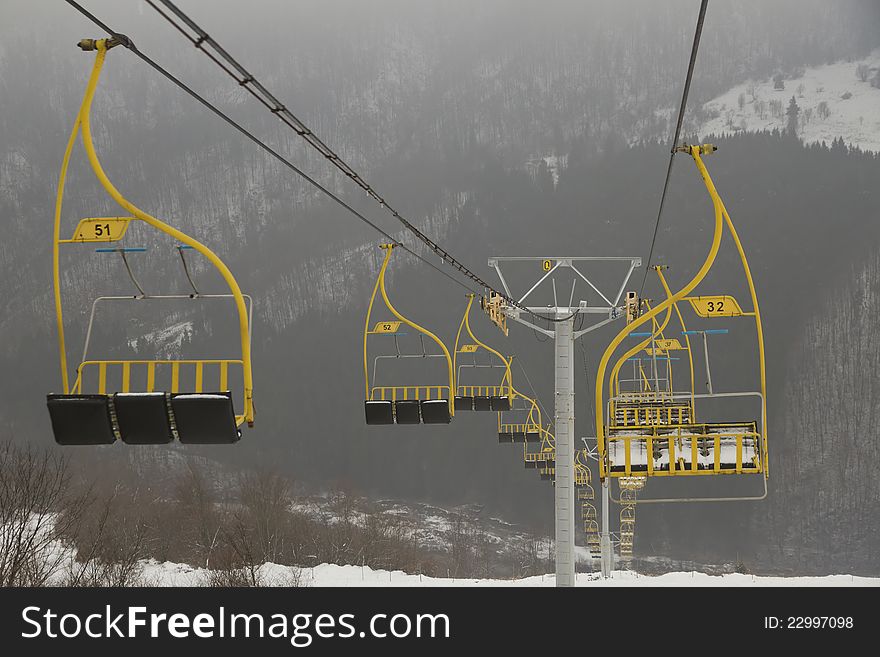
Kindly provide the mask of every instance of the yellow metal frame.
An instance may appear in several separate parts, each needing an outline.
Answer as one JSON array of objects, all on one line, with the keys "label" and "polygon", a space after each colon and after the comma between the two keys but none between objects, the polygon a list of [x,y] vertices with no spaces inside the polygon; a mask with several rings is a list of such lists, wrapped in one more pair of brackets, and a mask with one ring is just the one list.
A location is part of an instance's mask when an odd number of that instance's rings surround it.
[{"label": "yellow metal frame", "polygon": [[[649,311],[625,326],[612,340],[606,349],[599,363],[595,391],[597,442],[600,459],[600,476],[604,479],[606,475],[606,429],[604,421],[603,404],[605,385],[605,376],[609,362],[618,346],[631,332],[649,321],[654,321],[657,316],[687,297],[705,277],[716,260],[725,224],[736,246],[750,292],[753,309],[752,313],[743,313],[754,317],[757,337],[762,407],[762,417],[766,419],[766,377],[764,343],[760,312],[757,296],[747,259],[733,223],[702,160],[702,156],[713,152],[715,148],[710,145],[681,147],[681,150],[691,155],[703,180],[712,201],[715,217],[713,237],[709,251],[701,267],[685,286]],[[767,427],[765,422],[763,428],[764,435],[761,442],[762,460],[762,469],[765,479],[769,476],[767,453]]]},{"label": "yellow metal frame", "polygon": [[[447,389],[450,417],[454,416],[454,402],[455,378],[453,361],[448,349],[440,338],[430,331],[402,315],[391,303],[386,290],[385,277],[395,244],[381,244],[380,248],[386,252],[370,300],[365,320],[363,339],[363,358],[365,381],[365,400],[370,401],[381,399],[410,399],[414,400],[433,399],[441,399],[443,395],[429,396],[421,396],[423,390],[426,395],[432,390],[441,391]],[[373,333],[369,330],[372,313],[376,298],[380,292],[385,306],[398,320],[420,333],[430,338],[440,347],[446,360],[449,380],[448,385],[382,386],[371,387],[370,382],[368,360],[368,336]]]},{"label": "yellow metal frame", "polygon": [[[472,331],[469,320],[469,315],[476,294],[467,294],[468,302],[457,332],[453,354],[453,367],[456,377],[456,395],[467,396],[512,396],[512,387],[511,364],[509,359],[505,358],[502,354],[477,338]],[[459,373],[457,358],[459,353],[476,353],[479,347],[496,356],[503,364],[505,370],[499,385],[460,385],[458,381]],[[463,330],[474,343],[460,346]]]},{"label": "yellow metal frame", "polygon": [[[98,180],[109,195],[133,218],[141,221],[199,252],[217,269],[230,289],[238,314],[241,345],[241,359],[224,362],[241,364],[243,373],[244,402],[242,415],[237,416],[237,424],[245,422],[252,426],[254,419],[253,390],[248,313],[243,295],[237,281],[223,261],[209,248],[190,236],[141,210],[125,198],[107,177],[95,151],[90,122],[90,112],[98,82],[108,49],[108,41],[103,39],[95,42],[96,56],[83,99],[67,144],[62,161],[56,198],[53,235],[53,282],[62,385],[65,394],[70,394],[63,315],[60,276],[60,244],[76,240],[61,240],[60,235],[63,196],[67,172],[76,137],[81,131],[83,146],[92,169]],[[80,369],[87,363],[83,363],[78,370],[76,382],[77,390],[81,388]],[[107,364],[123,364],[125,361],[103,361]],[[144,361],[128,361],[130,366]],[[100,361],[88,361],[89,365],[97,363],[100,368]],[[198,361],[178,361],[195,363]],[[201,361],[207,363],[217,361]]]},{"label": "yellow metal frame", "polygon": [[[609,388],[612,392],[613,398],[610,404],[610,417],[613,423],[618,409],[616,400],[624,396],[620,390],[619,373],[627,359],[639,353],[642,348],[650,352],[649,344],[672,344],[674,348],[686,350],[688,354],[691,398],[689,404],[681,404],[682,407],[687,406],[691,423],[695,421],[694,386],[695,386],[693,356],[690,340],[684,320],[677,303],[673,303],[668,309],[662,323],[658,325],[656,318],[652,318],[652,335],[641,341],[622,355],[615,364],[609,377]],[[627,396],[638,402],[647,411],[657,407],[651,405],[662,399],[661,391],[651,391],[650,383],[640,363],[639,368],[646,387],[642,393]],[[664,333],[671,316],[671,309],[674,309],[686,339],[686,346],[681,346],[676,339],[666,339]],[[668,300],[672,295],[664,275],[662,266],[654,266],[653,268],[657,274]],[[671,396],[673,391],[671,362],[667,361],[668,371],[668,392]],[[638,413],[635,419],[638,421]]]}]

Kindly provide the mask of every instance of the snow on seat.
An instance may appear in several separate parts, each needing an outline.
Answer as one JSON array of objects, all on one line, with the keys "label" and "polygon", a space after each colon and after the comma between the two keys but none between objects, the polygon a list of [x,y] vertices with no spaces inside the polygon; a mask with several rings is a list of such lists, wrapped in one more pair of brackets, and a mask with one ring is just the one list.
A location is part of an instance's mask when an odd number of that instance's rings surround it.
[{"label": "snow on seat", "polygon": [[755,422],[737,423],[698,424],[674,426],[656,426],[637,429],[610,428],[608,436],[608,463],[611,476],[628,476],[632,473],[644,473],[648,475],[755,474],[763,472],[761,442]]}]

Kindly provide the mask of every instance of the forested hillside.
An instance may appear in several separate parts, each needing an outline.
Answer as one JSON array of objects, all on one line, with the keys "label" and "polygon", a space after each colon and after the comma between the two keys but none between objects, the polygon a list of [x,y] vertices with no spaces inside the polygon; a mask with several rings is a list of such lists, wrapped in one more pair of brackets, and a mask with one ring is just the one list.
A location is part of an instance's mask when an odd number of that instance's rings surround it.
[{"label": "forested hillside", "polygon": [[[277,21],[213,19],[206,3],[192,2],[192,11],[270,87],[407,215],[469,266],[489,278],[486,259],[494,254],[647,255],[668,152],[669,116],[678,99],[693,26],[693,2],[638,2],[624,12],[603,3],[437,2],[421,14],[390,0],[380,13],[365,3],[260,3]],[[379,236],[354,221],[120,49],[110,53],[93,112],[97,148],[112,179],[134,202],[203,239],[225,257],[256,302],[254,335],[257,425],[234,450],[204,448],[200,453],[227,464],[272,464],[315,488],[339,481],[367,493],[451,504],[478,502],[505,518],[547,529],[551,489],[523,468],[519,452],[497,445],[492,418],[464,418],[449,427],[378,433],[363,427],[360,339],[366,302],[377,270]],[[708,561],[740,558],[753,568],[876,571],[880,538],[867,521],[878,507],[878,490],[868,475],[877,437],[871,415],[880,403],[871,369],[880,328],[876,307],[880,162],[875,154],[849,150],[842,142],[805,146],[794,136],[764,133],[722,138],[708,164],[750,255],[766,322],[769,385],[771,493],[767,504],[654,508],[640,516],[636,551]],[[95,31],[73,15],[48,23],[37,19],[41,9],[13,2],[18,21],[0,23],[0,272],[0,418],[6,435],[47,445],[51,442],[43,395],[59,388],[51,298],[51,220],[59,162],[91,62],[73,44]],[[879,45],[871,0],[840,3],[748,0],[712,5],[691,97],[693,108],[746,80],[868,54]],[[95,1],[110,23],[390,231],[399,229],[329,169],[149,11]],[[145,353],[226,343],[231,337],[225,314],[175,310],[166,316],[104,317],[94,339],[109,353]],[[711,206],[691,161],[678,159],[654,260],[670,264],[670,284],[682,283],[708,248]],[[452,341],[464,307],[463,290],[401,254],[388,282],[398,303]],[[130,289],[118,260],[82,250],[65,253],[67,310],[76,355],[91,297]],[[517,326],[506,341],[485,321],[474,330],[523,362],[545,403],[551,403],[550,345]],[[186,284],[172,248],[137,230],[130,243],[150,249],[134,266],[150,290],[178,291]],[[68,182],[64,232],[80,217],[116,214],[79,154]],[[725,390],[755,385],[748,334],[733,332],[713,353],[713,374]],[[585,370],[578,379],[578,435],[591,435],[588,383],[609,331],[587,341]],[[742,297],[738,261],[727,243],[707,288],[726,288]],[[161,458],[164,452],[118,448],[115,458]],[[194,271],[209,292],[223,289],[199,262]],[[685,124],[689,139],[712,137],[692,133],[705,118],[694,112]]]}]

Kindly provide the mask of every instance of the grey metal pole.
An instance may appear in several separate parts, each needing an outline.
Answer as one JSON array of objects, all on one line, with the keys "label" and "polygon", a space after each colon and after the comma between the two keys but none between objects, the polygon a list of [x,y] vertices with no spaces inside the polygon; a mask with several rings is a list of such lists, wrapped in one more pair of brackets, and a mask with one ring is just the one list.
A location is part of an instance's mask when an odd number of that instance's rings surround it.
[{"label": "grey metal pole", "polygon": [[[574,464],[573,444],[574,432],[574,317],[555,324],[555,426],[556,430],[555,497],[556,579],[556,587],[567,587],[575,584]],[[557,309],[557,315],[563,317],[571,313],[566,309]]]},{"label": "grey metal pole", "polygon": [[600,543],[601,557],[602,578],[610,578],[613,567],[613,554],[611,548],[610,529],[609,494],[610,478],[606,477],[605,481],[602,484],[602,519]]}]

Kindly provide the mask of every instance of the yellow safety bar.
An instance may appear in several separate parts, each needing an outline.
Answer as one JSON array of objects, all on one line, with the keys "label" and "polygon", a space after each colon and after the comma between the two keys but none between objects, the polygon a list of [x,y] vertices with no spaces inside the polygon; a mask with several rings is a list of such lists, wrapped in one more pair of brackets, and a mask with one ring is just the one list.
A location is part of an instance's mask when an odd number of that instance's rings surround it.
[{"label": "yellow safety bar", "polygon": [[[623,340],[635,329],[653,319],[692,292],[705,277],[715,261],[719,250],[725,223],[736,245],[750,291],[755,317],[759,357],[762,403],[762,417],[766,417],[766,382],[763,334],[757,296],[747,260],[740,241],[729,215],[702,160],[702,155],[713,153],[715,146],[706,144],[701,146],[689,146],[679,147],[680,151],[689,153],[694,160],[713,203],[715,218],[713,237],[709,251],[701,267],[689,282],[677,292],[649,311],[624,327],[612,340],[603,354],[598,367],[595,395],[597,442],[599,453],[600,475],[603,479],[606,475],[606,450],[603,405],[605,373],[613,353]],[[766,436],[767,428],[765,423],[764,430],[763,450],[764,476],[768,477],[767,444]]]},{"label": "yellow safety bar", "polygon": [[459,351],[459,347],[463,329],[475,344],[499,358],[504,365],[505,371],[500,386],[501,390],[499,391],[501,395],[505,395],[505,384],[509,392],[512,389],[511,364],[509,359],[505,358],[501,353],[479,340],[473,333],[469,323],[469,315],[475,296],[476,295],[472,293],[467,294],[468,302],[456,336],[455,344],[453,354],[453,367],[457,376],[458,372],[457,357]]},{"label": "yellow safety bar", "polygon": [[67,364],[61,294],[59,253],[61,216],[63,195],[69,161],[78,132],[82,130],[82,141],[90,164],[98,180],[110,196],[131,215],[199,252],[216,267],[229,287],[238,311],[244,386],[244,412],[241,417],[252,426],[254,419],[253,390],[248,315],[243,295],[236,280],[226,265],[213,251],[193,238],[141,210],[126,199],[108,179],[95,152],[90,125],[90,111],[99,78],[108,49],[116,44],[104,39],[93,42],[97,53],[85,93],[70,136],[63,158],[56,199],[53,236],[53,277],[55,304],[59,341],[60,360],[64,393],[70,394]]},{"label": "yellow safety bar", "polygon": [[[385,275],[395,244],[381,244],[380,247],[386,252],[369,304],[365,320],[363,343],[365,386],[365,399],[369,401],[371,397],[369,374],[367,344],[371,315],[377,294],[380,292],[384,303],[388,310],[399,320],[420,333],[429,337],[440,347],[447,362],[449,382],[449,404],[450,416],[454,416],[454,402],[455,380],[453,360],[446,346],[435,334],[405,317],[395,309],[389,300],[385,286]],[[424,388],[432,388],[437,386],[414,386]]]}]

